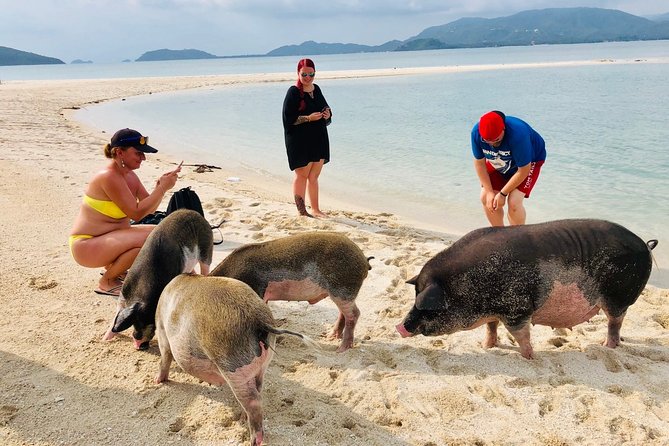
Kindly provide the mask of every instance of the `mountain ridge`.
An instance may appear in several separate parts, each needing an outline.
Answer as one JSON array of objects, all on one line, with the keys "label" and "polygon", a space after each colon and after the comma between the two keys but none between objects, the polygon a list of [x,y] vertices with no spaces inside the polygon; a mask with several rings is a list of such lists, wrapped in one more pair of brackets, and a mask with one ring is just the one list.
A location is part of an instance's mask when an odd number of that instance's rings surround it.
[{"label": "mountain ridge", "polygon": [[[506,46],[525,46],[543,44],[558,44],[591,43],[613,41],[669,40],[669,13],[658,14],[648,18],[633,15],[619,10],[596,8],[577,7],[573,8],[549,8],[522,11],[508,16],[493,18],[465,17],[445,24],[428,27],[416,35],[403,40],[391,40],[380,45],[367,45],[352,43],[320,43],[312,40],[276,48],[264,54],[228,56],[219,56],[195,49],[172,50],[166,49],[147,51],[134,61],[158,61],[274,56],[299,56],[329,54],[344,54],[374,52],[410,51],[459,48],[472,48]],[[63,60],[0,46],[0,65],[64,64]]]},{"label": "mountain ridge", "polygon": [[[363,52],[432,50],[437,49],[493,47],[497,46],[525,46],[541,44],[557,44],[590,43],[613,41],[658,40],[669,39],[669,13],[655,16],[653,20],[612,9],[579,7],[577,8],[551,8],[523,11],[504,17],[491,18],[465,17],[446,24],[429,27],[419,33],[403,41],[394,40],[375,46],[348,44],[350,49],[355,45]],[[297,45],[291,45],[280,47],[271,51],[265,55],[281,55],[332,54],[332,49],[341,44],[308,42]]]},{"label": "mountain ridge", "polygon": [[44,56],[33,53],[2,46],[0,46],[0,66],[32,65],[55,64],[66,64],[61,60],[56,58]]}]

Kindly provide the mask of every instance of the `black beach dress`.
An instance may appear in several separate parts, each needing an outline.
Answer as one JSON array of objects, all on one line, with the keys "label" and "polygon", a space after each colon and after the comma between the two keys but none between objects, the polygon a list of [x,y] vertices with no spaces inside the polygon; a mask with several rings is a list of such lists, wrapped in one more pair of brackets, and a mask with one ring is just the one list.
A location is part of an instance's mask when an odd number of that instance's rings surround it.
[{"label": "black beach dress", "polygon": [[314,112],[321,112],[325,107],[329,107],[318,85],[314,84],[313,99],[309,93],[303,93],[306,109],[298,111],[301,99],[300,91],[295,85],[289,88],[283,103],[283,121],[285,144],[287,152],[289,165],[291,171],[304,166],[311,162],[317,162],[323,158],[326,164],[330,158],[329,141],[327,126],[331,123],[331,119],[326,119],[294,125],[299,115],[308,115]]}]

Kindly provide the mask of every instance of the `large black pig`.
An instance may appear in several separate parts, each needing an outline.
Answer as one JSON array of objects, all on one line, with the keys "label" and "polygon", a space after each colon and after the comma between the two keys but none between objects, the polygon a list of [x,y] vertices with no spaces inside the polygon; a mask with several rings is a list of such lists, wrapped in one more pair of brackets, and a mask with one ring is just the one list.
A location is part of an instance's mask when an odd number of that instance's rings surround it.
[{"label": "large black pig", "polygon": [[518,343],[522,356],[529,359],[534,356],[530,340],[530,323],[560,328],[570,328],[591,318],[602,309],[608,318],[608,334],[605,345],[614,349],[620,342],[620,330],[627,308],[635,302],[645,286],[651,272],[652,260],[651,250],[657,245],[657,240],[644,241],[622,226],[607,221],[591,219],[570,219],[530,225],[485,228],[472,231],[428,261],[418,275],[406,282],[415,285],[416,294],[415,304],[397,330],[404,337],[420,334],[427,336],[449,334],[487,324],[487,336],[484,346],[488,348],[497,344],[497,323],[502,322]]}]

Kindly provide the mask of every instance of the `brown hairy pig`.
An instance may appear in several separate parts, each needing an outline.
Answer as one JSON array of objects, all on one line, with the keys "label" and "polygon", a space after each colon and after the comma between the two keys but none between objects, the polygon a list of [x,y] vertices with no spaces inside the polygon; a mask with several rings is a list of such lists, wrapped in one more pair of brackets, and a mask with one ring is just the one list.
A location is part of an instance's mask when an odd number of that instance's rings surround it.
[{"label": "brown hairy pig", "polygon": [[205,382],[221,386],[227,383],[245,412],[248,423],[251,445],[258,446],[263,443],[263,414],[261,393],[264,376],[274,352],[277,335],[288,334],[297,336],[310,343],[309,339],[298,333],[274,328],[276,323],[269,307],[260,300],[255,292],[243,282],[230,278],[181,274],[172,280],[164,289],[160,297],[156,312],[157,334],[161,356],[159,372],[156,377],[156,383],[167,382],[172,359],[186,372]]},{"label": "brown hairy pig", "polygon": [[360,312],[354,301],[371,267],[368,262],[372,257],[366,258],[360,248],[345,235],[333,232],[306,232],[266,242],[246,245],[238,248],[231,253],[212,271],[210,275],[231,277],[247,283],[265,302],[273,300],[307,301],[312,305],[329,295],[340,311],[338,318],[328,337],[330,339],[343,339],[337,351],[342,352],[353,346],[354,331]]}]

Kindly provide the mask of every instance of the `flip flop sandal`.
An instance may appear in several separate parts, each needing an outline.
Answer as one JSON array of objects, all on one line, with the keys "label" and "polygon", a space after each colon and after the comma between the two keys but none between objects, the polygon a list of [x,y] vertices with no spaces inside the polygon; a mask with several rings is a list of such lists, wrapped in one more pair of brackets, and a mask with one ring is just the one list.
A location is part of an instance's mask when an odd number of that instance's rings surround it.
[{"label": "flip flop sandal", "polygon": [[[117,279],[122,282],[124,281],[127,275],[127,271],[117,276]],[[103,276],[104,274],[104,272],[100,272],[100,275]]]},{"label": "flip flop sandal", "polygon": [[122,287],[122,285],[118,285],[114,287],[113,287],[108,290],[96,289],[94,291],[96,294],[103,295],[118,297],[119,297],[120,292]]}]

